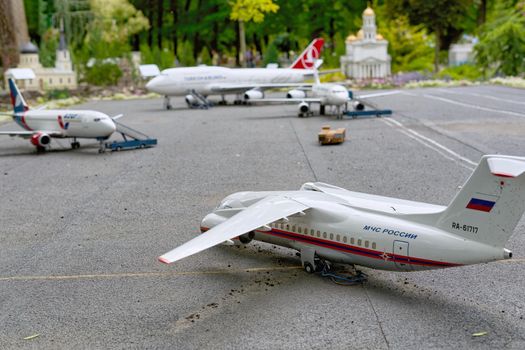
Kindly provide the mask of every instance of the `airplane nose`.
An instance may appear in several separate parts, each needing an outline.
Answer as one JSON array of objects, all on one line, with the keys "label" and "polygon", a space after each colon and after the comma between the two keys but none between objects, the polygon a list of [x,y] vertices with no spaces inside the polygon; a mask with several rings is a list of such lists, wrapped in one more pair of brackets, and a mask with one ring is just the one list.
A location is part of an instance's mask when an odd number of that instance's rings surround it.
[{"label": "airplane nose", "polygon": [[116,131],[116,126],[113,120],[111,119],[107,119],[105,120],[104,121],[104,129],[106,133],[107,131],[108,136],[112,134]]}]

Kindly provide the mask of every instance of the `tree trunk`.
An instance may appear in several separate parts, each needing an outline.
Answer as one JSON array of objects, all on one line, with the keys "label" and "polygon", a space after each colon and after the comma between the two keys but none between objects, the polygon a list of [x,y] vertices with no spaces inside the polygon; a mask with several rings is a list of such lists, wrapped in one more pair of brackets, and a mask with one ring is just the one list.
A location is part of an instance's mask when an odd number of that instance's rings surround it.
[{"label": "tree trunk", "polygon": [[486,21],[487,5],[487,0],[481,0],[479,5],[478,8],[478,13],[477,22],[478,26],[479,26],[483,25]]},{"label": "tree trunk", "polygon": [[146,14],[145,14],[148,19],[150,24],[151,24],[151,29],[147,31],[147,37],[148,45],[151,49],[153,45],[153,39],[154,23],[153,4],[153,0],[147,0],[147,5]]},{"label": "tree trunk", "polygon": [[0,55],[2,62],[2,66],[4,71],[17,63],[18,59],[18,46],[16,36],[14,29],[14,25],[12,21],[11,14],[10,2],[6,1],[0,1]]},{"label": "tree trunk", "polygon": [[239,39],[240,43],[239,62],[242,67],[246,67],[245,56],[246,49],[246,45],[245,30],[244,21],[239,21]]},{"label": "tree trunk", "polygon": [[171,0],[170,3],[170,10],[172,11],[173,17],[172,37],[173,49],[174,54],[177,55],[178,46],[177,29],[178,21],[177,0]]},{"label": "tree trunk", "polygon": [[439,70],[439,57],[441,41],[441,39],[440,35],[441,31],[439,28],[435,30],[435,43],[434,62],[434,73],[437,73]]},{"label": "tree trunk", "polygon": [[162,0],[157,0],[157,45],[161,50],[162,48],[162,44],[163,32],[162,28],[163,24],[164,6],[164,1]]}]

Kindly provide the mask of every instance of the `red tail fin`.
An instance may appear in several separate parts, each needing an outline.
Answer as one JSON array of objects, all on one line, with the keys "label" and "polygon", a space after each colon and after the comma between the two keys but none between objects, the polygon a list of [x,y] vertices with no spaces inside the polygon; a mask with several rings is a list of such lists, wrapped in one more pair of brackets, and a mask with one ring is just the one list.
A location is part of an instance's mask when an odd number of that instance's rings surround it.
[{"label": "red tail fin", "polygon": [[295,61],[289,68],[296,69],[314,69],[315,61],[320,58],[322,51],[324,42],[324,38],[315,38],[309,45]]}]

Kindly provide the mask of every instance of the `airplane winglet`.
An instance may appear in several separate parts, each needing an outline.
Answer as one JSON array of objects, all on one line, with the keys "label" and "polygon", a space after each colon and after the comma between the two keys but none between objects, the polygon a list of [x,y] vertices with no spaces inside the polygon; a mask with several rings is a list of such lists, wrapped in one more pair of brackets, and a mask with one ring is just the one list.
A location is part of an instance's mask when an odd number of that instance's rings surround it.
[{"label": "airplane winglet", "polygon": [[170,261],[169,261],[165,258],[162,256],[158,258],[158,262],[159,261],[165,264],[170,264]]}]

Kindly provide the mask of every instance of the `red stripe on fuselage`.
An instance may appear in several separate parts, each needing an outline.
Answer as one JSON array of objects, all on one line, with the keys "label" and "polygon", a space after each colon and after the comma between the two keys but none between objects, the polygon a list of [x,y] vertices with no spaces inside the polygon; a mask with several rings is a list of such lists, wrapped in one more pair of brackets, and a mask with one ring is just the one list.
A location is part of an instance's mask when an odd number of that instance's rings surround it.
[{"label": "red stripe on fuselage", "polygon": [[[378,260],[382,260],[406,264],[425,266],[450,267],[462,266],[462,264],[457,264],[453,263],[436,261],[427,259],[418,258],[388,253],[389,259],[386,260],[382,257],[385,252],[363,248],[359,247],[309,236],[272,228],[272,231],[256,231],[256,232],[294,241],[294,240],[316,245],[321,247],[344,252],[350,254],[358,255]],[[201,227],[201,232],[209,231],[209,228]],[[293,238],[285,237],[283,235],[294,237]]]}]

